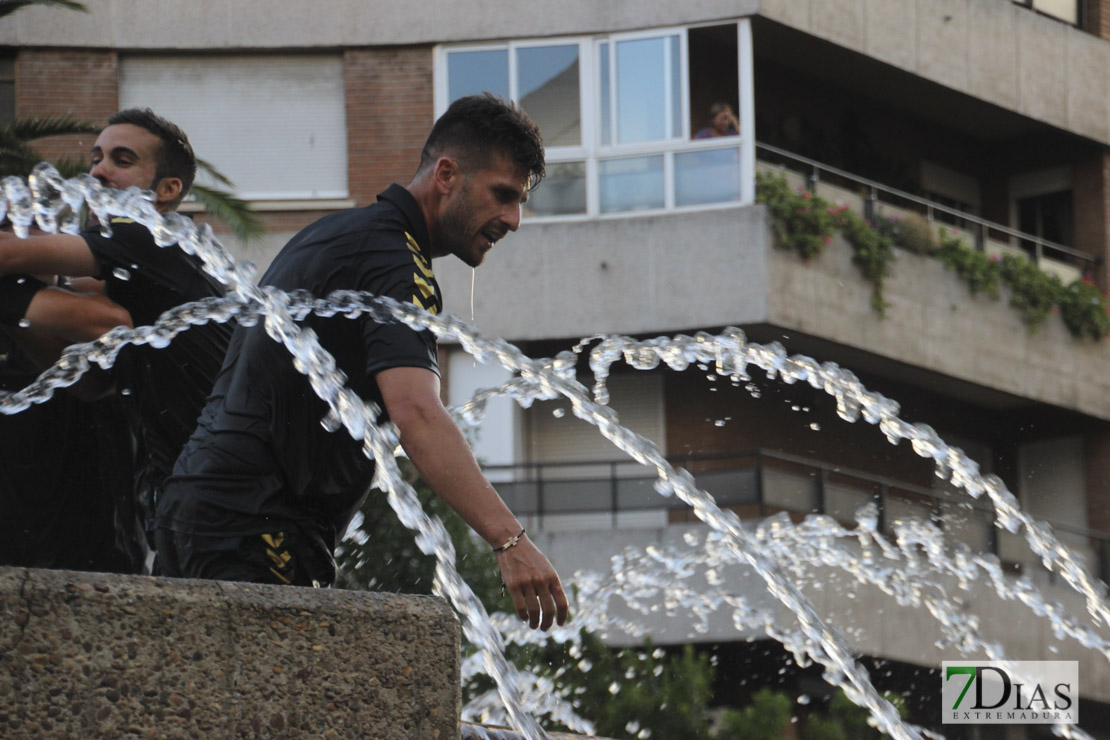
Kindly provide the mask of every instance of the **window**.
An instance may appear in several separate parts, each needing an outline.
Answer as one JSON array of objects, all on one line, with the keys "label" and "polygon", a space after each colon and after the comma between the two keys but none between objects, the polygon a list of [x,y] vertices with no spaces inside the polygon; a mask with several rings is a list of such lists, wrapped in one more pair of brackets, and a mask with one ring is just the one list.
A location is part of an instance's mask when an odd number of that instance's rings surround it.
[{"label": "window", "polygon": [[[346,199],[347,194],[346,120],[342,58],[337,55],[244,55],[198,56],[125,56],[120,65],[120,107],[149,107],[180,126],[187,133],[195,151],[233,181],[238,196],[248,200]],[[197,181],[211,186],[201,173]]]},{"label": "window", "polygon": [[[754,196],[750,33],[746,20],[734,23],[582,38],[444,47],[437,53],[436,100],[438,113],[462,95],[486,91],[517,101],[541,127],[547,151],[547,178],[532,194],[524,210],[529,218],[575,217],[624,214],[752,202]],[[694,139],[693,133],[711,125],[710,107],[724,102],[740,122],[724,135]]]},{"label": "window", "polygon": [[1073,25],[1080,25],[1080,3],[1076,0],[1012,0],[1017,4],[1030,8],[1041,13],[1058,19]]}]

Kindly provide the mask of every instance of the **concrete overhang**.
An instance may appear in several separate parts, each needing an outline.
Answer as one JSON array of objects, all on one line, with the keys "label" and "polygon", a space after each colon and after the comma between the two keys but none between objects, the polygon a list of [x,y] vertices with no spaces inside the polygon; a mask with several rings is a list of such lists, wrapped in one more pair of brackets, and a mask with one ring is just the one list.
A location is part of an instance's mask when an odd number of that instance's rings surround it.
[{"label": "concrete overhang", "polygon": [[971,295],[965,283],[935,259],[901,252],[886,283],[887,316],[879,317],[870,306],[870,286],[852,263],[850,245],[839,236],[819,255],[805,263],[793,253],[773,247],[765,208],[754,206],[641,217],[527,225],[497,246],[476,273],[454,258],[434,263],[449,312],[470,320],[486,336],[499,336],[515,342],[563,342],[568,350],[577,339],[598,333],[653,336],[730,326],[749,327],[754,341],[781,340],[789,352],[810,354],[820,361],[833,361],[855,371],[924,387],[991,408],[1012,409],[1044,404],[1110,420],[1110,342],[1074,339],[1058,316],[1051,316],[1033,332],[1025,325],[1004,294],[998,299]]}]

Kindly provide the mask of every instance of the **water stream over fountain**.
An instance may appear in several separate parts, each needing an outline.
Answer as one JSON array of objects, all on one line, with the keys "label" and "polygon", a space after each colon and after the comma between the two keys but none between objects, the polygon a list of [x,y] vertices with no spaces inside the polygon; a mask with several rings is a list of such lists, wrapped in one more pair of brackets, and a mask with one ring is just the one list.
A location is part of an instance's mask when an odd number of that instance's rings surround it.
[{"label": "water stream over fountain", "polygon": [[[981,641],[973,621],[958,611],[939,586],[923,588],[916,547],[923,546],[929,570],[968,579],[983,573],[1003,598],[1015,598],[1050,620],[1057,631],[1108,655],[1105,639],[1045,601],[1028,582],[1003,580],[997,561],[964,553],[948,559],[939,530],[911,520],[897,529],[893,545],[876,532],[875,518],[864,511],[855,530],[844,530],[827,518],[812,516],[799,526],[781,518],[766,520],[754,536],[732,511],[722,510],[686,471],[674,469],[653,443],[622,427],[607,401],[605,382],[610,368],[619,359],[642,371],[664,364],[679,372],[698,365],[712,366],[716,374],[742,383],[751,365],[786,383],[805,382],[835,397],[839,415],[851,423],[861,418],[878,426],[890,442],[909,440],[917,454],[934,460],[938,474],[977,499],[985,493],[996,511],[997,525],[1015,533],[1023,527],[1032,550],[1084,598],[1095,626],[1110,626],[1104,585],[1089,576],[1074,555],[1055,538],[1049,527],[1026,515],[998,477],[980,475],[976,464],[926,426],[901,421],[897,403],[865,389],[849,371],[802,356],[788,356],[783,346],[749,343],[739,330],[639,341],[621,337],[603,337],[589,355],[596,383],[592,393],[575,378],[576,353],[567,351],[549,359],[533,360],[503,340],[483,338],[454,316],[432,316],[414,306],[354,292],[339,292],[323,298],[259,288],[252,265],[235,263],[206,227],[199,228],[180,214],[159,215],[143,192],[108,190],[86,175],[65,181],[50,166],[40,165],[30,177],[30,189],[17,177],[1,181],[0,217],[6,214],[22,237],[34,220],[45,230],[77,231],[76,213],[84,202],[103,224],[109,214],[129,216],[150,229],[160,247],[175,244],[202,259],[208,271],[231,289],[226,298],[185,305],[164,314],[155,326],[113,330],[94,342],[72,347],[30,387],[0,397],[0,413],[15,413],[73,383],[93,364],[107,368],[125,343],[165,347],[177,333],[207,321],[263,322],[266,332],[290,351],[295,365],[330,409],[322,423],[330,430],[346,429],[378,463],[375,484],[386,492],[401,521],[415,532],[420,549],[437,557],[436,588],[461,614],[467,639],[478,648],[485,672],[494,678],[512,725],[530,739],[546,735],[522,701],[523,678],[504,657],[502,635],[454,568],[454,551],[443,525],[423,512],[392,458],[398,437],[392,425],[376,425],[379,410],[356,397],[312,333],[295,324],[309,312],[342,318],[363,315],[432,330],[441,339],[458,343],[480,362],[496,362],[518,375],[503,387],[477,394],[459,413],[477,421],[490,398],[506,394],[524,406],[541,399],[567,398],[576,416],[592,424],[620,450],[657,473],[656,488],[662,496],[678,496],[712,531],[696,554],[648,554],[662,569],[654,588],[681,583],[693,556],[712,570],[743,562],[763,579],[769,592],[795,615],[797,629],[785,629],[732,593],[666,596],[668,605],[731,609],[737,627],[757,626],[786,646],[799,662],[823,665],[826,679],[871,713],[875,726],[895,738],[939,737],[901,720],[893,706],[879,695],[838,628],[822,620],[789,573],[799,567],[798,554],[851,572],[860,582],[875,584],[898,601],[930,610],[957,648],[983,650],[993,659],[1005,659],[999,646]],[[861,559],[835,543],[847,538],[888,559],[901,555],[903,570]],[[1059,725],[1054,729],[1062,737],[1089,738],[1077,726]],[[636,584],[642,605],[651,576]],[[67,205],[71,214],[58,219]]]}]

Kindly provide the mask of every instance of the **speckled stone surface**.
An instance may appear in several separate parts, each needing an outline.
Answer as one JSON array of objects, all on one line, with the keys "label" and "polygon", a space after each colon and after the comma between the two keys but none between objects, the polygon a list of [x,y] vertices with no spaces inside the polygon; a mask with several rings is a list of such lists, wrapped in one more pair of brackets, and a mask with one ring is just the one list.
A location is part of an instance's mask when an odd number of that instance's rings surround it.
[{"label": "speckled stone surface", "polygon": [[373,740],[454,740],[459,737],[459,624],[453,612],[438,598],[55,571],[0,568],[0,737],[103,738],[365,738]]}]

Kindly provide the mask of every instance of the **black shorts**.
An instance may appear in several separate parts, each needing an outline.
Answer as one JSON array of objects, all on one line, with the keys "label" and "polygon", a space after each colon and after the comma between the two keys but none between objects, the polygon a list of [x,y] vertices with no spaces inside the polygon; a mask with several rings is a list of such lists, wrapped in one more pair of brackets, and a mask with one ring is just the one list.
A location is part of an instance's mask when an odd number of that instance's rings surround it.
[{"label": "black shorts", "polygon": [[330,550],[321,541],[289,525],[276,532],[229,537],[211,537],[159,528],[154,532],[159,573],[164,576],[314,587],[332,586],[336,576],[335,562]]}]

